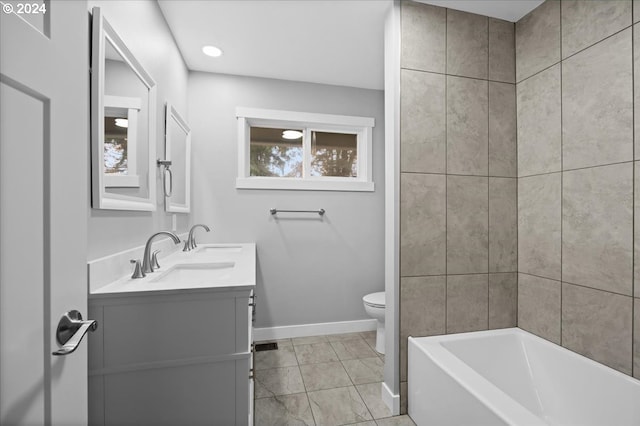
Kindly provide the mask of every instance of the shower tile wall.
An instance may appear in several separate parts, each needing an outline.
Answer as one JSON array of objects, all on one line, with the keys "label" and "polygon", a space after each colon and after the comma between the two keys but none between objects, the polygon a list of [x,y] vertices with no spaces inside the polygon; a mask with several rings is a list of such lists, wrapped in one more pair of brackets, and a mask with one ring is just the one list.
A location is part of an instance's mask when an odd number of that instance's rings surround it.
[{"label": "shower tile wall", "polygon": [[515,57],[514,24],[496,19],[403,0],[401,4],[401,131],[400,256],[401,406],[406,409],[407,352],[407,336],[423,336],[516,326],[517,315],[517,187]]},{"label": "shower tile wall", "polygon": [[[549,0],[516,23],[516,45],[518,170],[518,326],[623,372],[640,378],[640,304],[639,231],[634,231],[634,206],[636,221],[640,218],[639,165],[634,163],[634,84],[636,100],[640,93],[638,26],[632,26],[632,17],[640,18],[640,2],[622,1],[565,1]],[[639,132],[635,132],[635,160],[640,159]]]}]

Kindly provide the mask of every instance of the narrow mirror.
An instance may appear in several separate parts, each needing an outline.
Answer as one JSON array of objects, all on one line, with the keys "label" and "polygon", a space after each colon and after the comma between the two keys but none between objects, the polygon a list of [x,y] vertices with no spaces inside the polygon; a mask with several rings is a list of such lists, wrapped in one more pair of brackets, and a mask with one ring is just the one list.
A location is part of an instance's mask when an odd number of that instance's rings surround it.
[{"label": "narrow mirror", "polygon": [[168,101],[166,105],[165,150],[165,159],[171,162],[171,173],[169,176],[166,171],[163,171],[165,177],[163,180],[165,199],[165,210],[169,212],[175,212],[186,213],[190,212],[190,169],[191,131],[187,123],[173,106]]},{"label": "narrow mirror", "polygon": [[103,209],[155,211],[155,99],[156,85],[154,81],[132,54],[101,13],[100,8],[93,8],[92,95],[92,207]]}]

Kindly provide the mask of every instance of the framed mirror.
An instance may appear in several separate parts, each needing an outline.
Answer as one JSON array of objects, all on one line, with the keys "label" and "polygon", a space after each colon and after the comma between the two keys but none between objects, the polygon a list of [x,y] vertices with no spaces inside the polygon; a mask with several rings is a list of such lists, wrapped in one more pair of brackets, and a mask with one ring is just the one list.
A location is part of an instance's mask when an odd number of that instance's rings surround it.
[{"label": "framed mirror", "polygon": [[166,107],[165,132],[165,160],[171,161],[171,172],[163,171],[164,175],[163,181],[165,200],[165,211],[170,212],[186,213],[190,212],[190,181],[191,130],[186,122],[173,105],[167,102]]},{"label": "framed mirror", "polygon": [[100,7],[93,7],[91,99],[92,179],[92,207],[102,209],[152,211],[156,209],[156,149],[155,145],[156,119],[156,84],[101,13]]}]

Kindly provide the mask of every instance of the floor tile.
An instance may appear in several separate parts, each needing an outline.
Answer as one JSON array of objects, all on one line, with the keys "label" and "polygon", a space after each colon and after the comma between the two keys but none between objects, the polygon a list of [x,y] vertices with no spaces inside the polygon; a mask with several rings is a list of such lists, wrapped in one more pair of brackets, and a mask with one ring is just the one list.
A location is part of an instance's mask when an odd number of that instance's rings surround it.
[{"label": "floor tile", "polygon": [[293,345],[302,345],[318,343],[327,342],[327,336],[323,335],[318,335],[320,336],[310,336],[304,337],[294,338],[290,339],[292,340]]},{"label": "floor tile", "polygon": [[306,391],[298,365],[293,367],[287,367],[263,370],[257,370],[255,373],[255,394],[256,398],[302,393]]},{"label": "floor tile", "polygon": [[369,331],[365,332],[360,332],[361,335],[370,347],[375,350],[377,332],[375,331]]},{"label": "floor tile", "polygon": [[355,385],[377,382],[381,382],[383,379],[383,374],[384,362],[378,357],[373,357],[371,358],[367,358],[352,360],[344,360],[342,363],[347,373]]},{"label": "floor tile", "polygon": [[352,383],[341,362],[330,362],[328,363],[312,364],[302,365],[300,368],[304,382],[304,385],[307,391],[313,391],[341,387],[350,386]]},{"label": "floor tile", "polygon": [[254,368],[257,370],[261,370],[275,368],[293,366],[297,366],[298,364],[293,347],[283,347],[275,350],[255,352],[255,364]]},{"label": "floor tile", "polygon": [[316,424],[321,425],[341,425],[360,422],[368,420],[373,420],[366,406],[355,387],[351,386],[347,387],[317,391],[308,393],[309,399]]},{"label": "floor tile", "polygon": [[353,359],[368,358],[376,356],[376,352],[372,350],[370,346],[361,337],[356,340],[349,340],[338,342],[332,342],[331,345],[335,351],[340,360],[346,360]]},{"label": "floor tile", "polygon": [[399,416],[376,420],[378,426],[415,426],[415,424],[408,415],[402,415],[404,416]]},{"label": "floor tile", "polygon": [[348,333],[336,334],[328,335],[326,336],[328,341],[331,342],[335,342],[349,340],[354,340],[361,339],[362,337],[361,333],[355,332],[353,333]]},{"label": "floor tile", "polygon": [[255,401],[255,426],[281,426],[290,425],[311,426],[315,424],[312,412],[310,408],[308,397],[306,393],[266,398],[262,398]]},{"label": "floor tile", "polygon": [[381,382],[376,383],[364,384],[356,386],[356,388],[369,410],[370,414],[376,419],[391,417],[392,413],[382,400],[381,391]]},{"label": "floor tile", "polygon": [[296,346],[294,341],[294,347],[297,358],[300,365],[304,364],[323,363],[327,362],[338,361],[339,359],[331,344],[326,342],[322,343],[315,343]]}]

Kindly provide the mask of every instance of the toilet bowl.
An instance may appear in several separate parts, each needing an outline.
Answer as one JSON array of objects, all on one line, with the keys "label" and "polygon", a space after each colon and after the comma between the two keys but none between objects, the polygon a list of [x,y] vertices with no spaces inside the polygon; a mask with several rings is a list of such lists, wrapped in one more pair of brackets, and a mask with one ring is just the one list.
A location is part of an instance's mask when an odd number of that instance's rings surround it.
[{"label": "toilet bowl", "polygon": [[366,313],[377,320],[377,324],[376,345],[375,350],[384,355],[385,337],[385,292],[376,292],[364,296],[363,300]]}]

